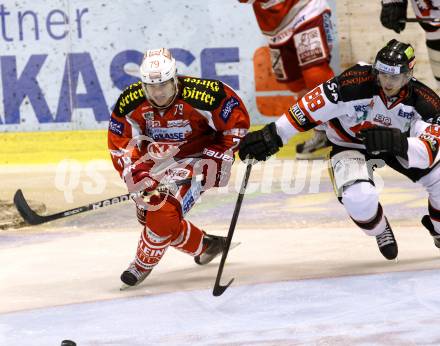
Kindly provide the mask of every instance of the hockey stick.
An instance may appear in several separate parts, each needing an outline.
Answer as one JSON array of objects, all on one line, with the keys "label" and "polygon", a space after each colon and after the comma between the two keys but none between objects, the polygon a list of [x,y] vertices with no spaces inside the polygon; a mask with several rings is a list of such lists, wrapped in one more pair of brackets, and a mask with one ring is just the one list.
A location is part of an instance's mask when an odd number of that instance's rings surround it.
[{"label": "hockey stick", "polygon": [[[64,211],[48,215],[40,215],[31,209],[23,194],[22,190],[20,189],[16,191],[14,198],[14,203],[19,213],[28,224],[32,225],[36,225],[63,218],[92,210],[95,210],[129,200],[132,196],[136,196],[138,193],[130,193],[106,199],[100,201]],[[175,181],[176,186],[181,186],[190,183],[193,178],[188,178]],[[199,178],[196,175],[196,180]]]},{"label": "hockey stick", "polygon": [[234,280],[233,278],[225,285],[221,285],[220,282],[223,270],[228,253],[230,248],[233,235],[239,214],[241,206],[252,168],[252,164],[248,163],[246,167],[246,171],[242,181],[242,183],[236,203],[229,229],[224,250],[223,251],[216,278],[213,290],[213,296],[219,296],[223,294],[225,290],[229,287]]},{"label": "hockey stick", "polygon": [[403,19],[399,20],[400,23],[404,23],[409,22],[407,23],[431,22],[440,23],[440,18],[405,18],[407,19]]}]

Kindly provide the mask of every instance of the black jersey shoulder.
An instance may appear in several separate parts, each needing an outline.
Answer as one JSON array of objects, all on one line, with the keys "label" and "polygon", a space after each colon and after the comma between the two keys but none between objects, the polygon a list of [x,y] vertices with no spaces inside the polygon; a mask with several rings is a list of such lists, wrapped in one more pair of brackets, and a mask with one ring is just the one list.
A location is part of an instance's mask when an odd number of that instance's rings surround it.
[{"label": "black jersey shoulder", "polygon": [[128,114],[138,107],[141,103],[145,101],[145,97],[141,81],[130,85],[122,92],[117,101],[114,108],[113,113],[117,116],[122,117]]},{"label": "black jersey shoulder", "polygon": [[411,89],[411,93],[409,99],[417,113],[419,113],[424,121],[435,123],[440,123],[440,97],[430,88],[421,82],[414,78],[410,82]]},{"label": "black jersey shoulder", "polygon": [[343,72],[338,76],[334,78],[335,81],[338,85],[339,96],[342,101],[347,102],[362,99],[371,98],[378,93],[378,87],[376,82],[376,78],[371,65],[365,65],[357,64]]},{"label": "black jersey shoulder", "polygon": [[212,111],[219,107],[221,103],[226,96],[225,90],[226,86],[219,80],[197,78],[183,76],[178,78],[181,86],[180,98],[192,106],[197,109]]}]

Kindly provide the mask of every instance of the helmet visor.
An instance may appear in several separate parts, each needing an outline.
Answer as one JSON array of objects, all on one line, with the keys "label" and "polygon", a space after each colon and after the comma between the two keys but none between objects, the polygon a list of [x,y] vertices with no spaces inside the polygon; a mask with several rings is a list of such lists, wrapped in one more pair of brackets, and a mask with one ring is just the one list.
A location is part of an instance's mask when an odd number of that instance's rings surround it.
[{"label": "helmet visor", "polygon": [[143,86],[147,99],[155,105],[159,107],[165,107],[169,105],[173,100],[177,92],[176,88],[176,84],[174,78],[169,80],[162,83],[155,84],[151,84],[143,83]]}]

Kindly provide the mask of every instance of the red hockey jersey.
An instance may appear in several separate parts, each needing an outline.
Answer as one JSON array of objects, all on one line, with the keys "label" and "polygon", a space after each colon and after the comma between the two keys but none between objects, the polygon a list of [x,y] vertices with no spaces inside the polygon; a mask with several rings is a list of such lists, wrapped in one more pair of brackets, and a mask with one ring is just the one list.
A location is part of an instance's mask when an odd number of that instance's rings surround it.
[{"label": "red hockey jersey", "polygon": [[245,3],[252,2],[256,18],[261,31],[266,34],[274,34],[288,25],[299,12],[302,9],[308,4],[309,0],[257,0],[253,1],[243,0],[239,0],[240,2]]},{"label": "red hockey jersey", "polygon": [[122,177],[124,169],[133,164],[147,153],[160,154],[174,150],[174,157],[178,159],[193,157],[211,156],[216,159],[221,159],[224,153],[231,150],[235,152],[241,139],[247,132],[250,125],[249,115],[241,99],[231,88],[220,81],[214,80],[178,76],[179,93],[172,105],[163,111],[154,108],[145,97],[141,82],[132,84],[123,91],[116,103],[109,122],[108,137],[108,145],[114,166]]}]

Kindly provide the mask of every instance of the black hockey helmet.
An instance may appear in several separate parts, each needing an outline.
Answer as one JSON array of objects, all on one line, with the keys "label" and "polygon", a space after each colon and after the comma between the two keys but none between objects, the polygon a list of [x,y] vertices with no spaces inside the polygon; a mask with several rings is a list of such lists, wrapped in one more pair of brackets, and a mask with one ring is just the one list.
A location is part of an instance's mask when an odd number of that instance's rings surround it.
[{"label": "black hockey helmet", "polygon": [[392,39],[377,53],[373,67],[376,72],[388,74],[398,74],[412,72],[413,68],[415,64],[415,56],[413,47],[409,44],[397,41],[396,39]]}]

